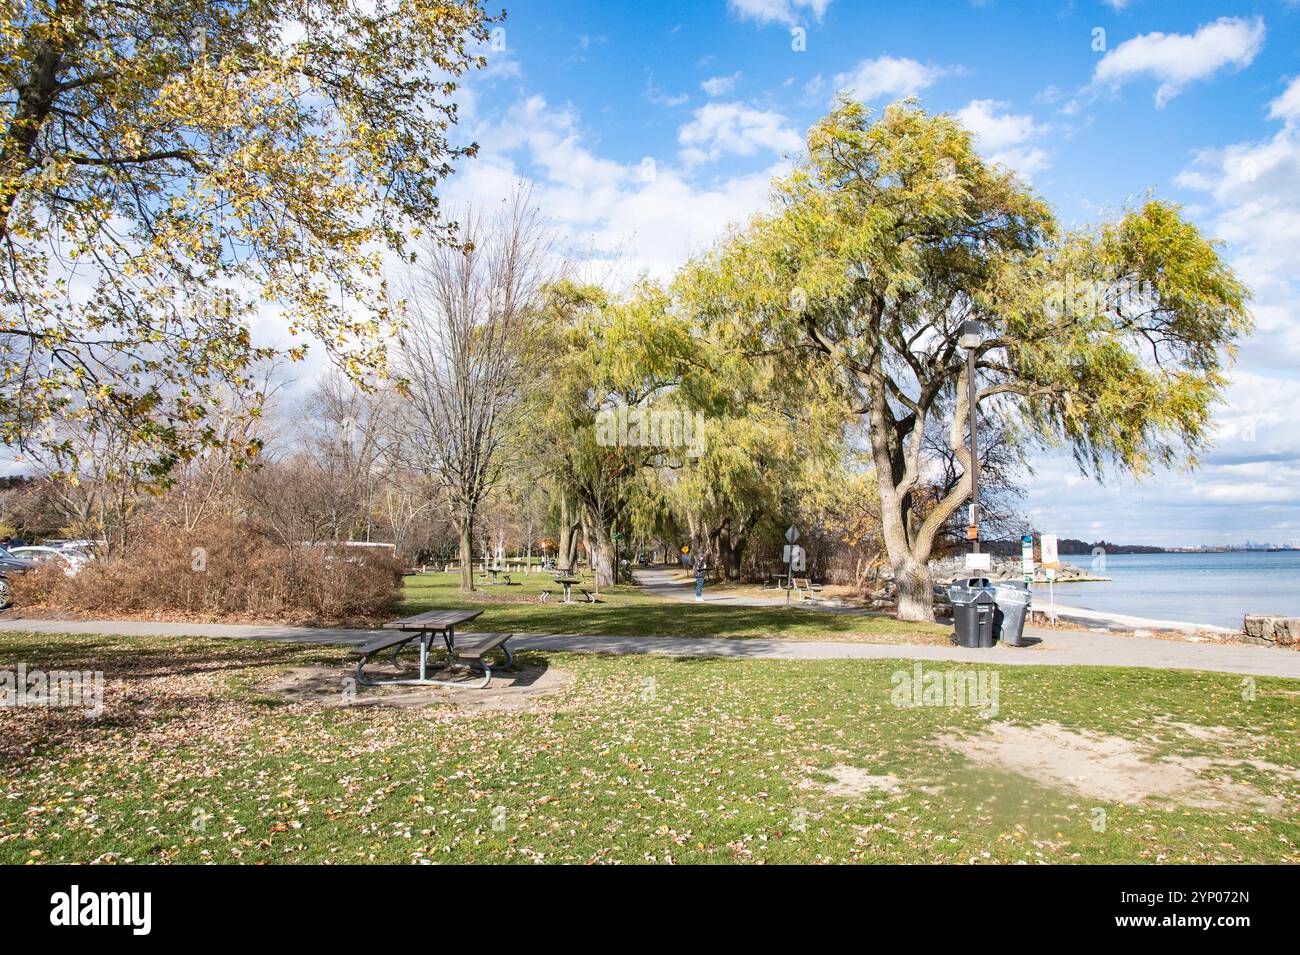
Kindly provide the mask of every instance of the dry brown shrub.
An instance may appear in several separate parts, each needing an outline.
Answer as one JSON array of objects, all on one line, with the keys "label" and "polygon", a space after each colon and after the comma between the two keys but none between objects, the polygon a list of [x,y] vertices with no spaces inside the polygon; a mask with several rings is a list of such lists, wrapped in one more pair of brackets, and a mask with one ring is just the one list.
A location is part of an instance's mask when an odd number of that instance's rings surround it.
[{"label": "dry brown shrub", "polygon": [[338,546],[284,546],[246,524],[232,523],[189,532],[161,526],[146,529],[132,540],[120,556],[88,562],[74,578],[43,568],[13,579],[14,606],[107,615],[137,615],[206,620],[259,620],[313,624],[370,623],[392,615],[400,599],[401,565],[388,553],[375,549]]}]

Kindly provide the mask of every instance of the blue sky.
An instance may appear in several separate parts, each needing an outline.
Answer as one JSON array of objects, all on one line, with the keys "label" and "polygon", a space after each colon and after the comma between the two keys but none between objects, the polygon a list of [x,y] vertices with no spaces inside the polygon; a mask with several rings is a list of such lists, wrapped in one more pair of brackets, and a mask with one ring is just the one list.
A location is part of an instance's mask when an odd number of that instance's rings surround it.
[{"label": "blue sky", "polygon": [[1101,485],[1080,478],[1068,462],[1052,455],[1038,458],[1025,508],[1039,529],[1089,539],[1174,544],[1300,539],[1300,428],[1294,412],[1300,353],[1300,80],[1300,3],[1290,0],[1235,3],[1192,0],[955,0],[903,4],[841,0],[710,0],[634,3],[523,0],[511,5],[489,51],[490,65],[463,88],[463,132],[483,148],[447,186],[449,202],[498,199],[522,179],[563,234],[573,259],[591,262],[594,275],[621,281],[642,272],[661,277],[764,204],[770,178],[786,169],[808,126],[826,112],[837,89],[851,89],[874,106],[913,94],[930,110],[955,112],[972,130],[983,153],[1020,171],[1069,224],[1096,221],[1151,192],[1180,202],[1205,231],[1228,242],[1224,252],[1255,292],[1256,332],[1242,349],[1220,419],[1219,445],[1197,471]]}]

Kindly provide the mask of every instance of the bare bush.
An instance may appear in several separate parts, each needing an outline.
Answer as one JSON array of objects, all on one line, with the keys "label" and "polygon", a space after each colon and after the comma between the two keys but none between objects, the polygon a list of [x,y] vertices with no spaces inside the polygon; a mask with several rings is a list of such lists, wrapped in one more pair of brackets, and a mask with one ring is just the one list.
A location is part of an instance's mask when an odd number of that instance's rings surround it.
[{"label": "bare bush", "polygon": [[218,620],[268,620],[308,624],[367,623],[392,616],[400,596],[401,567],[390,554],[376,550],[327,545],[286,547],[246,524],[233,524],[190,532],[158,524],[142,531],[121,554],[87,564],[75,578],[42,570],[22,575],[12,581],[16,606],[109,615],[147,615],[171,618]]}]

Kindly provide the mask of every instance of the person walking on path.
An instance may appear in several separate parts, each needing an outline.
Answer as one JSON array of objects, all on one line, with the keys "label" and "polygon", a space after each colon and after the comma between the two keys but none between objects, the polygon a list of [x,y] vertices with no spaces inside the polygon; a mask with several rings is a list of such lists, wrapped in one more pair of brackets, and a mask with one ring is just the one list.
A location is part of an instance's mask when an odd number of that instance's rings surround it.
[{"label": "person walking on path", "polygon": [[701,555],[696,554],[693,561],[695,580],[695,600],[703,602],[703,590],[707,565],[705,558]]}]

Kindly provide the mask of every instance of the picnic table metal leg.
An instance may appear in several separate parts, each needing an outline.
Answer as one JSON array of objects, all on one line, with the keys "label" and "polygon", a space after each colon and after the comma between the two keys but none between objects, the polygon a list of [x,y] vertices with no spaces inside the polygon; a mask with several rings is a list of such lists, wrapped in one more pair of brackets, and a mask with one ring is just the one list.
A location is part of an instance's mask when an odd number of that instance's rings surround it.
[{"label": "picnic table metal leg", "polygon": [[420,636],[420,651],[419,672],[421,681],[427,679],[427,664],[429,635],[427,631],[421,631]]}]

